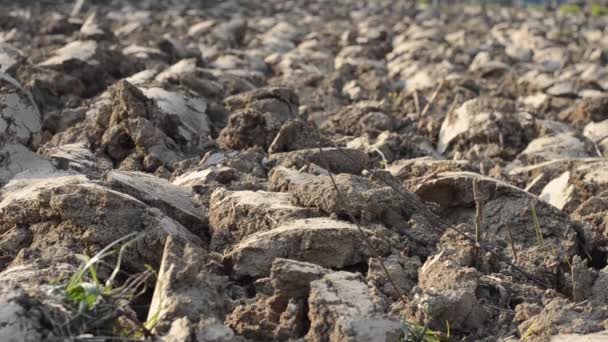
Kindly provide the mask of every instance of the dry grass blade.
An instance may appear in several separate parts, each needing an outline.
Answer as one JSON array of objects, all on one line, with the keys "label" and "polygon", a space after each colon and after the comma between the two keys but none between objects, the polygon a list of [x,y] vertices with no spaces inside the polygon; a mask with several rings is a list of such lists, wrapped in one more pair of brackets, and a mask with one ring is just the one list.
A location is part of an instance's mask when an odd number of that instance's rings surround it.
[{"label": "dry grass blade", "polygon": [[479,188],[479,181],[477,178],[473,180],[473,189],[474,199],[476,207],[475,220],[475,255],[477,259],[479,256],[479,248],[481,241],[481,235],[482,215],[483,215],[482,211],[481,194]]},{"label": "dry grass blade", "polygon": [[535,206],[534,202],[530,203],[535,231],[537,238],[538,242],[541,247],[544,246],[544,241],[542,233]]},{"label": "dry grass blade", "polygon": [[419,117],[423,117],[430,108],[431,104],[432,105],[436,98],[439,92],[442,88],[445,82],[446,81],[442,81],[437,87],[430,99],[426,104],[424,108],[420,114]]},{"label": "dry grass blade", "polygon": [[516,262],[518,261],[516,249],[514,244],[511,230],[510,226],[507,222],[506,226],[509,240],[509,242],[512,252],[515,263]]},{"label": "dry grass blade", "polygon": [[[409,201],[409,203],[415,210],[431,219],[438,224],[438,228],[443,230],[452,229],[458,234],[470,241],[475,242],[475,238],[470,236],[462,230],[455,226],[447,222],[436,215],[429,209],[425,206],[414,202]],[[543,288],[550,288],[545,283],[533,275],[527,272],[492,249],[496,247],[488,243],[480,243],[480,248],[495,256],[500,260],[504,262],[518,272],[538,285]],[[409,200],[408,196],[400,189],[384,180],[376,174],[376,172],[367,168],[363,168],[368,172],[374,176],[386,185],[390,187],[395,191],[403,198],[407,201]],[[327,141],[348,159],[353,162],[357,161],[347,153],[338,145],[330,139]]]},{"label": "dry grass blade", "polygon": [[336,183],[332,173],[332,171],[326,158],[321,143],[319,143],[320,158],[323,164],[328,173],[332,186],[333,187],[340,205],[347,213],[351,222],[355,224],[364,244],[373,252],[388,280],[398,295],[402,303],[406,306],[407,301],[401,291],[397,286],[391,276],[382,259],[382,258],[367,236],[347,205],[339,188]]}]

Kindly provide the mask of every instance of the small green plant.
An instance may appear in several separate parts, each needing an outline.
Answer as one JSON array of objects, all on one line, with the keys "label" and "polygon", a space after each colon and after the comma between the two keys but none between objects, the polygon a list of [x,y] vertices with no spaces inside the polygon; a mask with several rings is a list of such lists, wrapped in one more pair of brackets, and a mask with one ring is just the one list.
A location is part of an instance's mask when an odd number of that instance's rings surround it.
[{"label": "small green plant", "polygon": [[[65,289],[67,299],[74,304],[78,305],[78,309],[81,313],[92,310],[96,304],[100,302],[103,298],[111,293],[112,289],[112,283],[120,270],[122,257],[124,250],[130,245],[138,239],[135,236],[136,233],[132,233],[121,238],[111,243],[91,258],[83,255],[78,256],[85,262],[70,279]],[[99,263],[104,258],[114,253],[110,250],[115,246],[124,241],[131,238],[133,238],[121,246],[116,265],[104,286],[98,278],[95,265]],[[90,280],[84,279],[87,272],[90,276]]]},{"label": "small green plant", "polygon": [[608,15],[608,6],[604,6],[596,4],[592,4],[591,7],[590,11],[592,16],[596,17]]},{"label": "small green plant", "polygon": [[522,335],[522,339],[527,339],[531,337],[534,333],[533,329],[536,327],[536,322],[533,322],[526,330]]},{"label": "small green plant", "polygon": [[[94,332],[94,334],[105,333],[113,336],[130,339],[135,338],[139,339],[151,336],[150,332],[156,325],[160,318],[160,310],[146,322],[141,323],[135,318],[125,314],[125,307],[135,298],[146,292],[149,279],[157,274],[148,264],[145,271],[127,277],[119,286],[114,283],[121,270],[121,266],[125,250],[139,239],[138,233],[132,233],[112,242],[92,257],[77,255],[82,260],[82,264],[68,280],[56,282],[49,293],[55,295],[66,309],[67,317],[66,323],[57,327],[59,336],[70,336]],[[109,266],[112,271],[103,283],[98,274],[99,265]],[[116,265],[109,265],[103,260],[116,253]]]},{"label": "small green plant", "polygon": [[385,169],[388,169],[388,165],[389,163],[384,154],[381,150],[376,147],[374,147],[374,149],[380,156],[381,157],[380,166]]},{"label": "small green plant", "polygon": [[[427,303],[423,302],[419,302],[418,306],[424,314],[424,325],[420,325],[415,323],[409,322],[402,318],[402,328],[403,336],[400,342],[440,342],[449,340],[450,334],[449,322],[446,322],[447,339],[441,333],[429,329],[429,325],[432,318]],[[413,299],[419,301],[422,299],[420,297]]]},{"label": "small green plant", "polygon": [[402,320],[402,330],[404,335],[401,341],[404,342],[442,342],[441,335],[438,333],[429,329],[426,325],[424,326],[412,323]]},{"label": "small green plant", "polygon": [[143,324],[145,328],[149,330],[153,330],[156,326],[158,323],[161,317],[161,311],[162,310],[158,309],[153,316],[149,319]]},{"label": "small green plant", "polygon": [[565,14],[577,14],[581,12],[581,8],[578,5],[574,4],[563,4],[565,5],[561,5],[559,9],[559,12]]}]

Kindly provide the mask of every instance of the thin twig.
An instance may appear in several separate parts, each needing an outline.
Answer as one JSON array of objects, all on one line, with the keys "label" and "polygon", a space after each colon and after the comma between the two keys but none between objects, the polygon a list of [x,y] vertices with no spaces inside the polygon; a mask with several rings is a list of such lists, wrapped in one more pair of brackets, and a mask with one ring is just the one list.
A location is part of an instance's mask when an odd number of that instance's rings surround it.
[{"label": "thin twig", "polygon": [[[461,236],[469,240],[475,242],[474,238],[470,236],[462,230],[444,220],[436,215],[429,209],[425,206],[411,201],[407,203],[412,206],[418,212],[436,222],[439,229],[447,230],[448,229],[452,229]],[[505,258],[500,254],[491,248],[497,248],[486,242],[480,244],[480,248],[495,256],[512,268],[544,289],[549,287],[544,282],[533,275],[527,272],[509,260]],[[368,168],[364,167],[364,170],[377,177],[383,183],[390,187],[406,200],[409,200],[408,196],[400,189],[386,181],[382,177],[378,177],[375,171],[371,170]],[[357,162],[354,158],[344,151],[340,146],[336,144],[330,139],[328,139],[330,144],[335,147],[352,162]]]},{"label": "thin twig", "polygon": [[515,262],[518,262],[517,254],[515,246],[513,240],[510,226],[507,222],[506,225],[509,241],[511,248],[513,256]]},{"label": "thin twig", "polygon": [[419,117],[423,117],[430,108],[430,107],[435,100],[439,92],[443,86],[445,81],[442,81],[437,87],[430,99],[426,104],[424,108],[420,114]]},{"label": "thin twig", "polygon": [[595,150],[595,151],[599,158],[602,158],[603,156],[598,144],[595,140],[592,140]]},{"label": "thin twig", "polygon": [[566,262],[570,268],[571,276],[572,296],[572,300],[576,302],[575,290],[576,284],[575,280],[574,267],[574,258],[572,258],[571,262],[567,257],[565,258]]},{"label": "thin twig", "polygon": [[442,171],[439,170],[441,169],[437,169],[431,172],[427,175],[423,176],[425,177],[419,177],[419,179],[421,178],[420,183],[424,183],[428,180],[433,178]]},{"label": "thin twig", "polygon": [[407,301],[402,293],[393,280],[381,257],[380,253],[373,247],[369,238],[363,230],[358,221],[354,216],[344,200],[342,194],[335,181],[330,167],[325,156],[322,146],[321,141],[319,141],[319,146],[320,158],[328,172],[329,178],[336,193],[337,199],[342,207],[346,212],[350,219],[356,226],[363,242],[375,256],[384,272],[388,280],[398,295],[401,301],[405,305],[407,305]]},{"label": "thin twig", "polygon": [[476,260],[479,256],[479,248],[481,241],[481,237],[482,213],[482,209],[481,196],[478,183],[480,179],[476,178],[473,181],[473,191],[474,199],[476,207],[475,220],[475,254]]}]

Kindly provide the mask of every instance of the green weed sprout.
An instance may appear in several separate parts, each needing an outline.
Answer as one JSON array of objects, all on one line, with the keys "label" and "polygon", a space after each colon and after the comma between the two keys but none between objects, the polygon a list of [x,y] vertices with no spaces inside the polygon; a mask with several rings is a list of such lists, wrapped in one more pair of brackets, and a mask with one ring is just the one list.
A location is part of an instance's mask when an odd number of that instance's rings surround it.
[{"label": "green weed sprout", "polygon": [[[420,303],[419,306],[424,312],[424,325],[415,324],[415,323],[408,322],[403,318],[401,322],[402,324],[401,329],[402,327],[403,336],[400,342],[441,342],[443,341],[441,333],[434,331],[429,329],[428,326],[431,320],[430,312],[427,303]],[[446,321],[447,335],[449,340],[449,322]]]},{"label": "green weed sprout", "polygon": [[592,16],[596,17],[608,15],[608,7],[596,4],[593,4],[591,7],[590,11]]},{"label": "green weed sprout", "polygon": [[[66,285],[56,287],[67,302],[75,306],[77,314],[70,318],[70,322],[80,321],[78,330],[85,333],[99,321],[108,321],[112,320],[116,312],[120,312],[125,304],[144,293],[147,289],[148,278],[157,274],[150,265],[145,265],[146,271],[132,275],[120,286],[115,286],[114,281],[120,272],[124,251],[144,235],[134,232],[112,242],[92,257],[77,255],[84,262],[71,277]],[[117,330],[120,335],[130,340],[134,338],[139,339],[151,336],[150,332],[157,324],[161,317],[160,308],[149,320],[140,324],[140,328],[134,331]],[[116,253],[115,247],[122,244],[118,250],[116,263],[110,275],[103,284],[99,278],[96,266],[103,263],[103,259]]]},{"label": "green weed sprout", "polygon": [[581,12],[581,8],[578,5],[574,4],[563,4],[565,5],[561,5],[559,9],[559,12],[565,14],[577,14]]},{"label": "green weed sprout", "polygon": [[[78,256],[85,262],[70,279],[65,289],[65,293],[68,300],[73,303],[78,305],[80,312],[90,311],[97,304],[107,295],[112,291],[112,283],[120,270],[122,257],[125,249],[137,240],[136,233],[131,233],[111,243],[91,258],[82,255]],[[107,280],[105,285],[101,283],[98,277],[95,265],[101,261],[106,257],[113,254],[111,248],[128,239],[131,239],[121,246],[116,265],[111,275]],[[90,273],[90,281],[85,280],[85,273]]]}]

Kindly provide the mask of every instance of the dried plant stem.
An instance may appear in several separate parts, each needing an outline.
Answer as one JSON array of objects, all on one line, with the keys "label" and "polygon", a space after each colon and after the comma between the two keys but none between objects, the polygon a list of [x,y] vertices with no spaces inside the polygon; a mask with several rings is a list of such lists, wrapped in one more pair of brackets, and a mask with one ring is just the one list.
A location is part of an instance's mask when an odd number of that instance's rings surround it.
[{"label": "dried plant stem", "polygon": [[473,181],[473,191],[474,199],[476,207],[475,218],[475,254],[476,258],[479,257],[479,247],[481,243],[482,235],[481,236],[482,216],[483,215],[482,211],[481,194],[479,188],[479,181],[476,177]]},{"label": "dried plant stem", "polygon": [[328,172],[328,175],[337,197],[337,199],[340,205],[347,213],[351,222],[355,224],[360,235],[362,241],[375,256],[384,272],[388,280],[398,295],[402,303],[406,306],[407,300],[395,283],[384,263],[381,256],[372,244],[369,238],[360,225],[354,216],[344,200],[343,196],[334,179],[331,169],[320,143],[319,145],[319,149],[321,161]]},{"label": "dried plant stem", "polygon": [[442,81],[437,87],[430,99],[426,104],[424,108],[420,114],[419,117],[423,117],[430,108],[430,107],[435,100],[439,92],[443,86],[445,81]]},{"label": "dried plant stem", "polygon": [[535,231],[539,245],[542,247],[544,246],[544,241],[540,225],[536,211],[535,206],[536,204],[537,203],[533,202],[529,205],[531,205],[531,209]]},{"label": "dried plant stem", "polygon": [[517,262],[518,261],[516,249],[513,241],[511,229],[509,224],[507,223],[506,225],[509,241],[513,256],[515,262]]},{"label": "dried plant stem", "polygon": [[419,100],[418,92],[416,88],[414,91],[414,101],[416,112],[417,117],[419,118],[421,114]]}]

